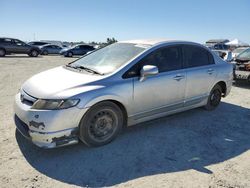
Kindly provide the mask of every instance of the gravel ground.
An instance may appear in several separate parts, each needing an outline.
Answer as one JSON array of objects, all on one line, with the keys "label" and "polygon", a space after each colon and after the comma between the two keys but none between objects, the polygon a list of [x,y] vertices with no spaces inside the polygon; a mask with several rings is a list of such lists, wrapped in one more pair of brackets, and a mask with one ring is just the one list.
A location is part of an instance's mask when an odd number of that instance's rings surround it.
[{"label": "gravel ground", "polygon": [[46,56],[35,58],[31,58],[27,56],[9,56],[0,59],[0,183],[0,187],[74,187],[78,186],[83,187],[87,186],[94,187],[110,186],[125,187],[226,187],[250,187],[250,85],[241,83],[234,86],[230,94],[215,111],[209,112],[199,108],[138,125],[128,128],[112,143],[103,147],[95,148],[88,148],[80,143],[76,145],[61,148],[46,150],[38,148],[25,139],[16,131],[13,119],[13,100],[15,95],[23,82],[34,74],[50,68],[70,62],[74,59],[54,56]]}]

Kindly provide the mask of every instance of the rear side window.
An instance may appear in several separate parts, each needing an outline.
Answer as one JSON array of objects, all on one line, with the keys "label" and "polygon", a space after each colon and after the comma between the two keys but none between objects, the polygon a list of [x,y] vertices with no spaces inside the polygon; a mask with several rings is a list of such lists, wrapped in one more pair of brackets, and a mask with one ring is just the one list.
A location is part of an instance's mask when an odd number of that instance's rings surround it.
[{"label": "rear side window", "polygon": [[2,38],[1,40],[0,38],[0,42],[3,43],[11,43],[13,41],[10,39],[6,39]]},{"label": "rear side window", "polygon": [[183,48],[184,59],[184,63],[186,68],[202,66],[213,64],[214,64],[214,62],[212,54],[206,50],[200,47],[196,46],[189,45],[185,45]]},{"label": "rear side window", "polygon": [[148,55],[143,58],[136,64],[126,72],[123,76],[123,78],[129,78],[133,77],[138,76],[140,75],[140,71],[143,66],[148,65],[154,65],[158,67],[160,73],[170,71],[182,69],[182,50],[180,46],[175,46],[171,47],[164,47],[156,50],[152,52]]}]

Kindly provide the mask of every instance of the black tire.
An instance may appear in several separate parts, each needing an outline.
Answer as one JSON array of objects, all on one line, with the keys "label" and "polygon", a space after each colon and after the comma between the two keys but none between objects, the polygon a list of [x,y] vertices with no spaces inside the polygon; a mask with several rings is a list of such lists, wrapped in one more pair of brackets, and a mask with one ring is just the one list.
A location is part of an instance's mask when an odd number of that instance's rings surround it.
[{"label": "black tire", "polygon": [[210,111],[215,109],[220,103],[222,95],[222,90],[221,86],[217,85],[215,85],[211,91],[209,96],[208,99],[206,106],[205,104],[205,109]]},{"label": "black tire", "polygon": [[110,143],[120,132],[123,126],[124,118],[123,114],[120,108],[115,104],[107,101],[108,102],[101,102],[91,107],[83,117],[80,123],[79,128],[79,139],[83,142],[88,146],[93,146],[95,147],[104,145]]},{"label": "black tire", "polygon": [[31,50],[29,56],[32,57],[37,57],[39,54],[40,53],[36,50]]},{"label": "black tire", "polygon": [[67,55],[67,57],[73,57],[73,52],[68,52]]},{"label": "black tire", "polygon": [[6,51],[4,49],[0,49],[0,57],[4,57],[6,55]]},{"label": "black tire", "polygon": [[44,55],[48,55],[48,51],[46,50],[44,50],[42,54]]}]

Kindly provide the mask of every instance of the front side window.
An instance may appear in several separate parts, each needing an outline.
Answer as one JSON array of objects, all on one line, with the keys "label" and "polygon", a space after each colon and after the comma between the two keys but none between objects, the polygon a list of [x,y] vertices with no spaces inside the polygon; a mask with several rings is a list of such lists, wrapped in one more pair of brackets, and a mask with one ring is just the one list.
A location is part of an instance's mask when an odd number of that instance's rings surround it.
[{"label": "front side window", "polygon": [[182,69],[182,50],[180,46],[173,46],[171,47],[164,47],[156,50],[150,53],[150,54],[143,58],[135,65],[124,74],[123,78],[129,78],[133,77],[138,76],[140,75],[140,71],[144,65],[153,65],[158,67],[160,73],[170,71]]},{"label": "front side window", "polygon": [[20,46],[21,45],[25,45],[25,43],[19,40],[14,40],[15,44]]},{"label": "front side window", "polygon": [[185,45],[183,48],[184,56],[184,63],[186,68],[202,66],[207,65],[215,63],[214,62],[212,55],[206,50],[200,47],[196,46],[189,45]]},{"label": "front side window", "polygon": [[100,73],[104,74],[108,74],[113,72],[142,52],[147,49],[148,46],[146,47],[142,45],[135,44],[129,43],[116,43],[105,47],[85,56],[71,64],[73,66],[83,66],[97,71]]},{"label": "front side window", "polygon": [[142,64],[147,65],[154,65],[158,67],[159,71],[159,72],[163,72],[181,69],[182,67],[181,48],[179,47],[165,47],[160,49],[159,49],[154,52],[153,52],[146,57],[141,60]]}]

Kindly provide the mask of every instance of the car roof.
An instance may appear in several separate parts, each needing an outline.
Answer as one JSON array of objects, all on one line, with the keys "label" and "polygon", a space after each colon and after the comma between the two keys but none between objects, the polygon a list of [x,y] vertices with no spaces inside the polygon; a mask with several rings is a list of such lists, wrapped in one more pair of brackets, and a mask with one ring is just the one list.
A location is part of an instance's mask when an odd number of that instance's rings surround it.
[{"label": "car roof", "polygon": [[17,40],[21,40],[19,39],[7,37],[0,37],[0,39],[4,39]]},{"label": "car roof", "polygon": [[51,46],[56,46],[61,47],[59,45],[51,44],[46,44],[42,45],[42,47]]},{"label": "car roof", "polygon": [[166,43],[184,43],[188,44],[201,45],[201,44],[193,42],[181,40],[167,39],[144,39],[140,40],[134,40],[120,41],[117,43],[128,43],[135,44],[148,45],[153,46]]}]

